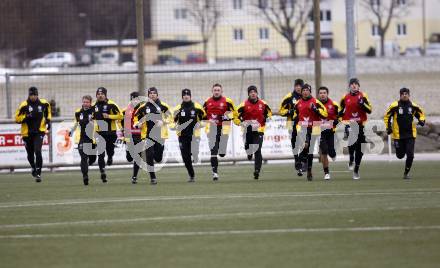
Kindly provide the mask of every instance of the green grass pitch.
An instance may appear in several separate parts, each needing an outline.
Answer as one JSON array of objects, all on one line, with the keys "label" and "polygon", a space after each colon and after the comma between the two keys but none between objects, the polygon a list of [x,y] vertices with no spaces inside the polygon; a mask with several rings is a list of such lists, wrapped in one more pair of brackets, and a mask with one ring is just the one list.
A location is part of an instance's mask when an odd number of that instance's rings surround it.
[{"label": "green grass pitch", "polygon": [[361,168],[361,180],[353,181],[346,169],[346,163],[331,163],[332,181],[324,181],[320,164],[314,163],[314,182],[309,182],[295,175],[291,164],[264,164],[260,181],[253,181],[251,165],[220,166],[220,181],[212,182],[209,167],[196,167],[197,182],[193,184],[186,183],[187,176],[184,168],[165,168],[158,174],[159,184],[155,186],[148,185],[147,175],[143,173],[137,186],[130,183],[130,170],[113,170],[108,172],[110,182],[105,185],[100,182],[97,171],[90,172],[91,185],[83,187],[80,172],[43,173],[43,183],[37,185],[28,174],[0,174],[0,267],[231,267],[440,267],[440,179],[438,162],[414,162],[411,181],[401,180],[403,162],[367,162]]}]

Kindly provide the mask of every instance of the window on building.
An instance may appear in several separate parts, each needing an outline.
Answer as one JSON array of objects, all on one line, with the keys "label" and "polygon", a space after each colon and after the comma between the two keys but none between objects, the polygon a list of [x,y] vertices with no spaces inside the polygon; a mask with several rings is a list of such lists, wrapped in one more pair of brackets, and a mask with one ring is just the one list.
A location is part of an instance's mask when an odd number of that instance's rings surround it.
[{"label": "window on building", "polygon": [[259,30],[259,34],[260,40],[268,40],[269,38],[269,29],[267,28],[260,28]]},{"label": "window on building", "polygon": [[380,5],[380,0],[370,0],[371,5],[378,6]]},{"label": "window on building", "polygon": [[[320,13],[320,21],[331,21],[332,19],[332,17],[331,10],[321,10]],[[313,21],[314,19],[313,12],[310,12],[309,17],[310,21]]]},{"label": "window on building", "polygon": [[244,40],[244,34],[242,29],[234,29],[233,34],[234,40]]},{"label": "window on building", "polygon": [[408,1],[404,0],[396,0],[398,6],[402,6],[407,4],[405,3]]},{"label": "window on building", "polygon": [[379,26],[374,24],[373,24],[371,28],[371,32],[372,36],[379,36],[380,34]]},{"label": "window on building", "polygon": [[400,24],[397,24],[397,35],[399,36],[403,36],[407,35],[407,29],[406,24],[402,23],[398,23]]},{"label": "window on building", "polygon": [[238,9],[242,9],[242,0],[233,0],[233,9],[238,10]]},{"label": "window on building", "polygon": [[380,36],[380,29],[378,25],[372,25],[372,36]]},{"label": "window on building", "polygon": [[326,19],[327,21],[331,21],[332,19],[331,12],[332,11],[328,10],[326,12]]},{"label": "window on building", "polygon": [[182,19],[186,19],[187,17],[187,9],[181,8],[179,9],[175,9],[174,12],[174,16],[176,20]]}]

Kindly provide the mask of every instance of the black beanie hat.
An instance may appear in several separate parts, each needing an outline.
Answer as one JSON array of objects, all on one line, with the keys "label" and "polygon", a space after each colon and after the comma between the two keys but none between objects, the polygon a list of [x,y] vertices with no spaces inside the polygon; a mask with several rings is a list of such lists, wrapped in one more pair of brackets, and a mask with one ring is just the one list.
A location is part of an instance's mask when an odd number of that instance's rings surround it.
[{"label": "black beanie hat", "polygon": [[404,94],[402,93],[406,93],[410,94],[410,90],[408,88],[404,87],[400,89],[400,95]]},{"label": "black beanie hat", "polygon": [[296,79],[294,82],[294,86],[299,86],[303,87],[304,83],[304,80],[302,79]]},{"label": "black beanie hat", "polygon": [[30,87],[28,91],[29,92],[29,96],[34,95],[38,96],[38,89],[35,87]]},{"label": "black beanie hat", "polygon": [[182,97],[186,95],[187,95],[191,96],[191,90],[186,88],[182,90]]},{"label": "black beanie hat", "polygon": [[312,87],[308,84],[304,84],[302,87],[301,91],[306,90],[304,89],[308,89],[311,93],[312,90]]},{"label": "black beanie hat", "polygon": [[147,92],[149,94],[153,92],[157,94],[158,94],[158,91],[156,87],[150,87]]},{"label": "black beanie hat", "polygon": [[103,93],[106,97],[107,95],[107,89],[103,87],[99,87],[96,92],[96,96],[98,93]]},{"label": "black beanie hat", "polygon": [[356,84],[359,86],[360,86],[360,83],[358,78],[351,78],[349,82],[349,85]]},{"label": "black beanie hat", "polygon": [[130,94],[130,100],[132,100],[139,97],[139,92],[135,91],[131,93]]},{"label": "black beanie hat", "polygon": [[257,87],[253,85],[252,85],[250,86],[249,86],[247,90],[248,91],[248,95],[251,91],[256,91],[254,92],[258,93]]}]

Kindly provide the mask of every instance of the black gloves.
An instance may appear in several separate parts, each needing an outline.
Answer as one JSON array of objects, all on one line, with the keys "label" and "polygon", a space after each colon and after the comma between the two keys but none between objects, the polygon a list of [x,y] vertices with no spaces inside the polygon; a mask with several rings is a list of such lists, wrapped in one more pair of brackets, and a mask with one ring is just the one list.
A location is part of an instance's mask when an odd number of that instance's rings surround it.
[{"label": "black gloves", "polygon": [[389,135],[393,133],[393,130],[391,128],[387,128],[387,134]]},{"label": "black gloves", "polygon": [[318,109],[314,103],[311,103],[310,107],[312,111],[319,114],[319,113]]},{"label": "black gloves", "polygon": [[346,125],[344,131],[344,140],[348,139],[350,132],[350,126],[348,125]]},{"label": "black gloves", "polygon": [[425,122],[426,121],[422,120],[418,122],[418,125],[422,126],[422,128],[425,124]]}]

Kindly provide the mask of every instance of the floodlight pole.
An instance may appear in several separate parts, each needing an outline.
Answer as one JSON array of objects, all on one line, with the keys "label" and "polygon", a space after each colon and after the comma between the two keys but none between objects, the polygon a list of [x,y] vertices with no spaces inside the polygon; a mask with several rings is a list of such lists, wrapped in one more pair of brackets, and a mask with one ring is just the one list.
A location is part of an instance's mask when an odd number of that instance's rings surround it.
[{"label": "floodlight pole", "polygon": [[319,87],[321,87],[322,79],[321,74],[322,76],[321,63],[321,45],[320,24],[320,0],[314,0],[313,3],[313,7],[314,29],[314,45],[315,73],[315,82],[316,96],[317,96],[319,91]]},{"label": "floodlight pole", "polygon": [[354,0],[345,0],[346,10],[346,36],[347,42],[346,40],[347,52],[347,83],[351,78],[356,77],[356,67],[355,44],[355,34],[354,11]]},{"label": "floodlight pole", "polygon": [[138,91],[142,96],[145,88],[145,84],[144,65],[145,65],[144,58],[144,11],[143,0],[136,0],[136,21],[137,43],[137,75],[138,79],[137,80]]}]

